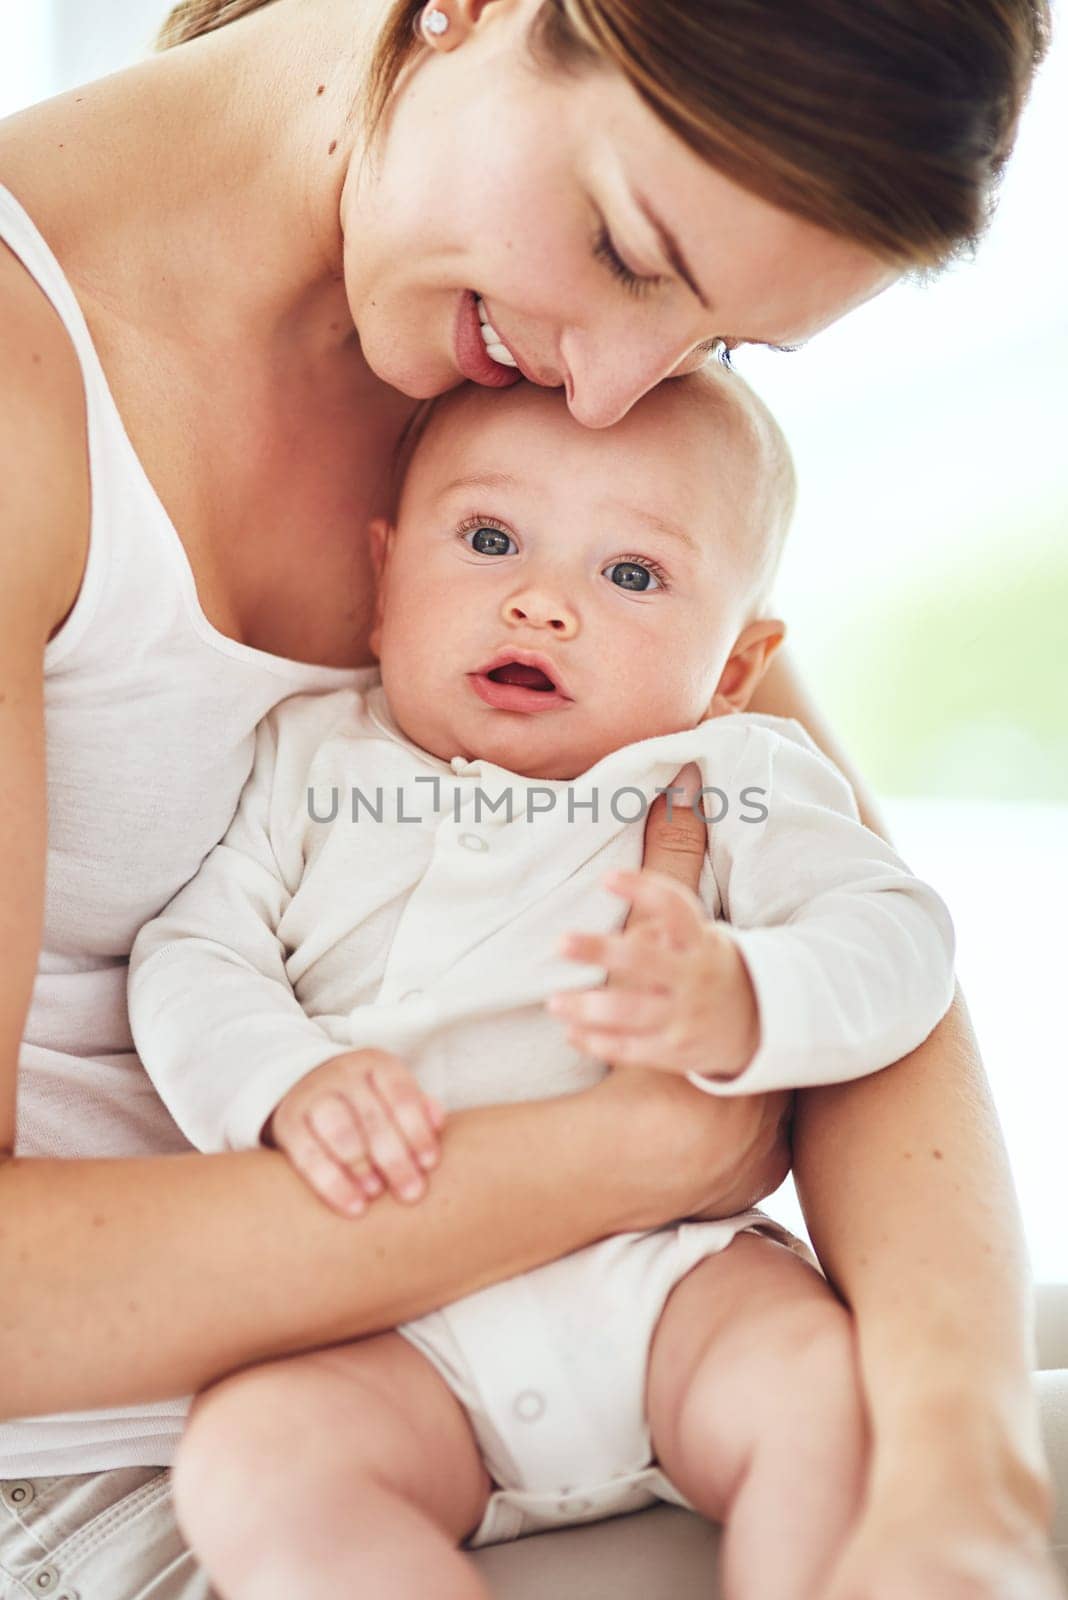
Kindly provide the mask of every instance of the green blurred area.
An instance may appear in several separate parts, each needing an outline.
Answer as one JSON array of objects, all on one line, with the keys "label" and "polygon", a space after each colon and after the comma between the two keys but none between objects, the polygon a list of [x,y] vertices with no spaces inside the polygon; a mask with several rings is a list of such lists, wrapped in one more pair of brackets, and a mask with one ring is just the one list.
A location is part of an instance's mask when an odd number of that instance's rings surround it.
[{"label": "green blurred area", "polygon": [[878,793],[1068,803],[1068,502],[1044,511],[1039,525],[1033,512],[1019,528],[998,527],[995,537],[976,539],[981,553],[973,563],[910,564],[911,573],[887,574],[885,588],[852,595],[837,614],[822,614],[816,639],[805,637],[802,656],[811,681],[848,750]]}]

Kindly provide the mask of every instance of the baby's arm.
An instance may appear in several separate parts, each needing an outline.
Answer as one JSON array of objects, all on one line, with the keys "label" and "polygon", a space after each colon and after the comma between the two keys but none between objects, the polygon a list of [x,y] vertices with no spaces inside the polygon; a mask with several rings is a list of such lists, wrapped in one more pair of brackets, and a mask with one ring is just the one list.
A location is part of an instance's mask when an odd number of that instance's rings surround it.
[{"label": "baby's arm", "polygon": [[[403,1063],[381,1051],[351,1051],[304,1011],[291,986],[278,927],[299,878],[300,850],[293,850],[289,834],[306,789],[297,739],[289,739],[279,762],[279,735],[289,708],[284,706],[260,723],[254,766],[227,834],[165,910],[140,931],[130,956],[129,1009],[132,1031],[143,1064],[179,1127],[193,1145],[204,1151],[255,1148],[262,1140],[277,1144],[324,1200],[347,1215],[357,1215],[386,1185],[405,1199],[419,1198],[425,1186],[421,1174],[435,1164],[442,1114],[421,1092]],[[315,708],[305,706],[294,715],[308,720]]]},{"label": "baby's arm", "polygon": [[[914,877],[887,844],[860,824],[849,785],[794,724],[747,720],[722,731],[720,758],[729,770],[732,810],[711,829],[710,856],[726,919],[718,924],[700,916],[696,898],[641,875],[625,875],[618,887],[631,900],[662,900],[658,940],[650,939],[648,915],[639,940],[624,934],[572,942],[565,953],[608,969],[616,987],[562,998],[553,1007],[572,1022],[575,1045],[617,1063],[668,1065],[714,1093],[739,1094],[841,1081],[879,1070],[918,1046],[944,1014],[952,998],[953,933],[948,913],[934,890]],[[703,767],[703,782],[724,787],[714,741]],[[764,821],[744,821],[756,808],[738,804],[746,790],[767,809]]]}]

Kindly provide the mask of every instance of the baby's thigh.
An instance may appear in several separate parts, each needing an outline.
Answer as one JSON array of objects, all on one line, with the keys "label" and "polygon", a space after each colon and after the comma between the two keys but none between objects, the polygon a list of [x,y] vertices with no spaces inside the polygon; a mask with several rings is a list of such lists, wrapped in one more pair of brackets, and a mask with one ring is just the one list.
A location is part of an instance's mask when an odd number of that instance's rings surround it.
[{"label": "baby's thigh", "polygon": [[413,1503],[459,1541],[480,1521],[490,1485],[464,1411],[431,1365],[399,1335],[393,1333],[273,1363],[231,1377],[198,1398],[174,1467],[174,1490],[179,1519],[194,1548],[213,1538],[216,1529],[253,1521],[246,1534],[298,1525],[302,1506],[319,1517],[332,1505],[350,1521],[362,1485],[369,1481]]},{"label": "baby's thigh", "polygon": [[822,1419],[856,1418],[862,1408],[852,1319],[822,1276],[792,1251],[757,1233],[740,1234],[727,1249],[704,1260],[673,1289],[657,1327],[649,1357],[647,1404],[655,1452],[670,1477],[698,1455],[707,1464],[711,1452],[720,1464],[719,1478],[725,1497],[761,1440],[778,1437],[794,1443],[819,1431]]}]

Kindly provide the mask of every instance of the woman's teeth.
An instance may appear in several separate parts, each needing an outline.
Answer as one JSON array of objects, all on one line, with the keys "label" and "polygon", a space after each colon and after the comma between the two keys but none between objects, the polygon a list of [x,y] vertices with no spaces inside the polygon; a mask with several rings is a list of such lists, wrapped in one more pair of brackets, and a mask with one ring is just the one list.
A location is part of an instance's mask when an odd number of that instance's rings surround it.
[{"label": "woman's teeth", "polygon": [[487,352],[492,359],[502,365],[518,369],[518,363],[504,344],[497,333],[489,322],[485,307],[481,297],[477,297],[476,301],[482,336]]}]

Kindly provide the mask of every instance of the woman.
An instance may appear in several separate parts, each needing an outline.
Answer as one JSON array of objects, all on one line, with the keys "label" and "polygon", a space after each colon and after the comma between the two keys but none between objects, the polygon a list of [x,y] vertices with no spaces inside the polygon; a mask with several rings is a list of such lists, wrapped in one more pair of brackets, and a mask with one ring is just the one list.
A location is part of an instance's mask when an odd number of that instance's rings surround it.
[{"label": "woman", "polygon": [[[175,1542],[164,1475],[188,1392],[251,1360],[358,1336],[607,1233],[702,1207],[726,1213],[774,1187],[782,1173],[778,1103],[694,1105],[667,1085],[618,1077],[584,1098],[457,1117],[442,1170],[416,1211],[381,1205],[353,1226],[306,1199],[273,1153],[191,1156],[151,1096],[130,1049],[123,965],[137,927],[169,898],[226,828],[249,762],[254,721],[287,693],[334,687],[369,659],[370,565],[361,530],[381,507],[390,452],[417,400],[462,382],[562,384],[580,422],[608,426],[653,385],[735,342],[793,343],[809,337],[913,266],[941,262],[979,231],[1043,38],[1042,0],[993,0],[946,10],[944,0],[643,5],[614,0],[344,0],[195,0],[175,12],[159,59],[11,120],[1,131],[0,483],[0,762],[5,773],[0,924],[12,965],[1,1008],[4,1084],[0,1146],[13,1148],[17,1067],[20,1153],[0,1174],[0,1271],[5,1286],[0,1416],[64,1418],[0,1424],[0,1573],[17,1596],[76,1586],[89,1546],[113,1549],[107,1596],[203,1594]],[[1029,1287],[1009,1174],[963,1012],[959,1008],[913,1058],[876,1078],[800,1098],[793,1143],[811,1233],[831,1278],[854,1309],[873,1426],[873,1491],[832,1596],[1048,1600],[1058,1592],[1045,1548],[1051,1492],[1029,1394]],[[646,860],[697,880],[686,837],[660,822]],[[785,669],[762,705],[819,724]],[[577,1209],[568,1180],[595,1163],[604,1191]]]}]

